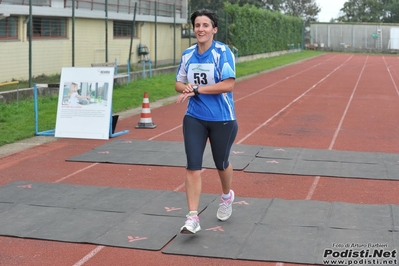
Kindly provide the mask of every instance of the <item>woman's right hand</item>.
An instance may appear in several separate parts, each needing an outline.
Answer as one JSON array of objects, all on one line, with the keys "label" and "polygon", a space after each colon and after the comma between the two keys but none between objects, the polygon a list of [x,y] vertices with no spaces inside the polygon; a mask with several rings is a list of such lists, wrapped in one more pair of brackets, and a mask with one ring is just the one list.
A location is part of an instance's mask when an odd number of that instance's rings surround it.
[{"label": "woman's right hand", "polygon": [[184,93],[180,94],[176,101],[176,103],[181,103],[183,102],[190,97],[194,96],[194,92],[190,92],[188,93],[182,92]]},{"label": "woman's right hand", "polygon": [[193,89],[193,86],[197,86],[196,84],[192,85],[193,84],[187,84],[179,97],[177,98],[176,103],[181,103],[183,102],[190,97],[195,96]]}]

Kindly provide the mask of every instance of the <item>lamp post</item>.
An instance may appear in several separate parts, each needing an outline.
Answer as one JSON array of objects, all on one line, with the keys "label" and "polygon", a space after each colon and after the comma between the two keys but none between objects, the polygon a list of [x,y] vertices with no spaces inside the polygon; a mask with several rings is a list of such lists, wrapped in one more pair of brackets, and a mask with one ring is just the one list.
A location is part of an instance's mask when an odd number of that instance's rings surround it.
[{"label": "lamp post", "polygon": [[76,66],[75,65],[75,0],[73,0],[72,3],[72,67]]},{"label": "lamp post", "polygon": [[33,31],[32,12],[32,0],[29,0],[29,20],[27,26],[28,24],[29,38],[29,87],[31,88],[33,87],[32,76],[32,37]]},{"label": "lamp post", "polygon": [[105,33],[105,62],[108,62],[108,0],[105,0],[105,14],[106,12]]}]

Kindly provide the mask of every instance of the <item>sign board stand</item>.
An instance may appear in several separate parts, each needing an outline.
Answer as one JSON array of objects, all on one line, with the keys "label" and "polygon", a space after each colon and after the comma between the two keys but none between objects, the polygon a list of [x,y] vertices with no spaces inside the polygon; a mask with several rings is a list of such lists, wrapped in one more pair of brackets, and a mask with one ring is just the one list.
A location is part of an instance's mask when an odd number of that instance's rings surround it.
[{"label": "sign board stand", "polygon": [[35,122],[35,135],[40,136],[54,136],[55,134],[55,129],[39,132],[38,127],[39,116],[38,113],[38,99],[37,86],[38,85],[34,84],[34,104]]},{"label": "sign board stand", "polygon": [[111,114],[110,125],[110,129],[109,136],[111,137],[115,137],[129,133],[129,130],[125,130],[118,132],[114,132],[116,127],[117,121],[119,116],[117,115],[112,115],[112,112]]}]

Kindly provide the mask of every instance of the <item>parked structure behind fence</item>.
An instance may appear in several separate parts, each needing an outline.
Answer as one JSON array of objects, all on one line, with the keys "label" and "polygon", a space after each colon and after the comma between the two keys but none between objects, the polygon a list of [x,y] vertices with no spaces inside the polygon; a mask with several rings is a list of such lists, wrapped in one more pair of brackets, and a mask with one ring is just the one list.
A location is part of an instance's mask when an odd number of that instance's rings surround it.
[{"label": "parked structure behind fence", "polygon": [[307,38],[308,44],[317,49],[329,51],[367,52],[395,52],[399,50],[399,24],[359,24],[337,23],[312,23],[308,29]]}]

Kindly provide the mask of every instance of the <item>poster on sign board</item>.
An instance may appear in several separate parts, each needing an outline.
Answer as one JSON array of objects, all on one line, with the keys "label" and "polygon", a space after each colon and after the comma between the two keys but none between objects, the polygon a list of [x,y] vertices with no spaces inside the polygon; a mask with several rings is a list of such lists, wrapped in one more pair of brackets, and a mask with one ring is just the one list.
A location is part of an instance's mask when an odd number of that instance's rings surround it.
[{"label": "poster on sign board", "polygon": [[63,68],[61,74],[60,87],[57,111],[55,133],[55,137],[64,138],[101,139],[109,139],[111,114],[112,110],[112,96],[114,73],[114,68],[110,67],[98,67],[84,68],[71,67],[67,68]]}]

